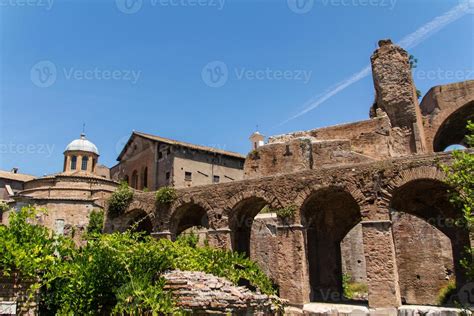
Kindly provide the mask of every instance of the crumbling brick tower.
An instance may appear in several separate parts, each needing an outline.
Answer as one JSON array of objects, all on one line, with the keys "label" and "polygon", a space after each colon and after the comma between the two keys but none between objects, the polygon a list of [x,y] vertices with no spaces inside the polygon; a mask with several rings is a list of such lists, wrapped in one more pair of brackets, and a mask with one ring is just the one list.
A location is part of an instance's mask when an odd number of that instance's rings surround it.
[{"label": "crumbling brick tower", "polygon": [[400,47],[395,45],[389,40],[379,40],[379,47],[371,57],[372,70],[374,85],[376,92],[375,102],[371,111],[371,116],[380,116],[385,113],[389,118],[394,132],[391,149],[398,154],[403,153],[422,153],[426,151],[426,147],[421,114],[415,87],[410,66],[408,53]]}]

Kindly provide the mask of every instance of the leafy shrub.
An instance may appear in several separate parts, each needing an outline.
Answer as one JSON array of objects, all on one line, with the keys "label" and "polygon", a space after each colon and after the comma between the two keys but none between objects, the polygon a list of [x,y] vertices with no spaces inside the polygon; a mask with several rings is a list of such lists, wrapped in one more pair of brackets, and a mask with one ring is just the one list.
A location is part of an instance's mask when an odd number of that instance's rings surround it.
[{"label": "leafy shrub", "polygon": [[175,314],[179,312],[170,293],[164,289],[165,281],[162,276],[162,272],[175,269],[204,272],[227,278],[235,284],[245,280],[266,294],[274,294],[272,283],[256,264],[237,253],[205,247],[201,248],[195,246],[195,242],[189,239],[178,239],[175,243],[165,239],[158,240],[138,233],[129,232],[97,235],[96,238],[88,239],[83,247],[78,247],[69,239],[56,236],[43,227],[28,223],[38,214],[34,208],[25,208],[10,217],[10,226],[0,226],[0,268],[6,275],[18,270],[21,276],[34,278],[38,280],[31,289],[36,291],[41,288],[40,295],[41,312],[46,314],[77,315],[123,314],[130,315],[153,314]]},{"label": "leafy shrub", "polygon": [[89,222],[87,228],[87,235],[94,235],[102,233],[104,221],[104,211],[100,209],[95,209],[90,213],[89,218]]},{"label": "leafy shrub", "polygon": [[297,208],[295,205],[290,205],[285,207],[276,209],[275,212],[279,218],[286,219],[293,218],[296,212]]},{"label": "leafy shrub", "polygon": [[457,290],[455,281],[454,280],[450,280],[443,288],[441,288],[438,294],[437,300],[437,304],[440,305],[445,305],[451,302],[452,297],[456,294]]},{"label": "leafy shrub", "polygon": [[132,201],[134,195],[133,191],[126,182],[122,182],[116,191],[112,193],[112,194],[108,200],[108,211],[111,216],[117,216],[123,213],[128,207]]},{"label": "leafy shrub", "polygon": [[159,204],[166,205],[170,204],[176,200],[177,196],[176,190],[174,188],[170,187],[162,187],[157,191],[155,196],[156,198],[156,202]]}]

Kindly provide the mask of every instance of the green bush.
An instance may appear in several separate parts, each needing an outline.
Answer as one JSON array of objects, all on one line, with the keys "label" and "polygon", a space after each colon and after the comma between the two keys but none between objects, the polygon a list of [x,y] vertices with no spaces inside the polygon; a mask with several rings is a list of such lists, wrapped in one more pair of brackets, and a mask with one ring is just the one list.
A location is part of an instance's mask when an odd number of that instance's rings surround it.
[{"label": "green bush", "polygon": [[286,219],[293,218],[296,212],[297,208],[295,205],[290,205],[285,207],[276,209],[275,212],[279,218]]},{"label": "green bush", "polygon": [[100,209],[95,209],[90,213],[89,217],[89,221],[86,232],[88,236],[92,236],[95,235],[102,233],[104,222],[104,211]]},{"label": "green bush", "polygon": [[132,201],[134,195],[133,191],[126,182],[122,182],[116,191],[114,191],[108,200],[108,213],[112,216],[117,216],[123,213],[128,207]]},{"label": "green bush", "polygon": [[156,203],[164,205],[168,205],[175,201],[177,197],[177,193],[175,189],[171,187],[162,187],[157,191],[155,196],[156,198]]},{"label": "green bush", "polygon": [[455,281],[451,280],[442,288],[441,288],[438,294],[437,300],[437,304],[440,305],[444,305],[449,304],[454,294],[455,295],[457,291],[457,290]]},{"label": "green bush", "polygon": [[0,226],[0,269],[6,274],[19,271],[22,277],[36,278],[38,280],[31,289],[35,291],[40,289],[40,311],[45,314],[73,315],[126,314],[130,315],[153,314],[175,314],[179,312],[170,293],[164,289],[165,281],[162,276],[162,272],[175,269],[204,272],[227,278],[235,284],[244,280],[267,294],[275,293],[270,280],[259,268],[256,264],[237,253],[205,247],[199,248],[191,238],[178,239],[175,243],[165,239],[157,240],[148,236],[128,231],[124,233],[103,234],[87,240],[83,247],[77,247],[70,239],[58,237],[43,227],[29,224],[38,212],[33,208],[25,208],[10,217],[11,226]]}]

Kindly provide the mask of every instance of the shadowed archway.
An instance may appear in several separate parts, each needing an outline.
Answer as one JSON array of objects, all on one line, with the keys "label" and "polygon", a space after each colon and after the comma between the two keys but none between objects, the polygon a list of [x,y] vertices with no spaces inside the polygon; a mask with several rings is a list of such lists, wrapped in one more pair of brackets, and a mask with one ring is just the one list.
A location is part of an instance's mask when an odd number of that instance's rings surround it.
[{"label": "shadowed archway", "polygon": [[149,215],[144,211],[140,209],[136,209],[131,211],[128,216],[130,219],[127,224],[127,226],[131,231],[145,233],[146,235],[150,235],[153,229],[153,225]]},{"label": "shadowed archway", "polygon": [[267,201],[262,198],[256,197],[252,197],[243,200],[236,204],[231,211],[232,216],[230,220],[230,227],[232,231],[232,250],[245,254],[248,257],[250,257],[250,243],[252,226],[255,217],[265,206],[269,204]]},{"label": "shadowed archway", "polygon": [[356,201],[348,192],[341,188],[335,187],[328,187],[313,192],[304,202],[301,210],[302,214],[302,223],[307,228],[306,239],[306,248],[309,267],[310,287],[311,291],[310,298],[311,301],[341,301],[343,298],[343,282],[341,248],[341,243],[344,238],[361,220],[360,208]]},{"label": "shadowed archway", "polygon": [[447,117],[440,126],[437,131],[433,141],[433,150],[436,152],[441,152],[445,150],[448,146],[453,145],[459,145],[466,146],[465,139],[467,132],[466,125],[469,120],[474,120],[474,102],[470,102],[457,110]]},{"label": "shadowed archway", "polygon": [[197,228],[202,228],[209,229],[209,221],[208,217],[207,212],[203,207],[197,204],[191,203],[186,203],[175,210],[172,215],[170,221],[170,230],[173,241],[182,233],[187,230],[194,227]]},{"label": "shadowed archway", "polygon": [[407,182],[394,192],[391,203],[391,213],[401,293],[403,303],[410,304],[437,304],[438,296],[441,290],[453,282],[458,286],[465,283],[465,271],[460,262],[464,255],[465,247],[469,246],[469,234],[467,230],[460,227],[455,221],[463,215],[449,201],[448,186],[439,180],[429,179],[420,179]]}]

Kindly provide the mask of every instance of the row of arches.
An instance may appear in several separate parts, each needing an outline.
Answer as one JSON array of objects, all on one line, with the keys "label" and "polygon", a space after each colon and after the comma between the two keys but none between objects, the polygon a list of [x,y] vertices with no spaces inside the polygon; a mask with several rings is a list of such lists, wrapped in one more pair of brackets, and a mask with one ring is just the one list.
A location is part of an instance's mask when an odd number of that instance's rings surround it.
[{"label": "row of arches", "polygon": [[[464,270],[459,262],[465,255],[465,249],[470,243],[468,231],[456,225],[454,220],[461,216],[460,211],[456,210],[449,201],[447,187],[442,181],[434,179],[415,179],[404,184],[393,192],[387,211],[391,222],[402,302],[409,304],[436,304],[438,293],[449,284],[454,282],[461,286],[464,281]],[[347,267],[348,255],[356,256],[360,265],[357,269],[366,269],[360,258],[371,258],[379,254],[363,250],[366,245],[362,234],[355,234],[356,230],[360,230],[364,223],[361,206],[350,192],[343,187],[326,187],[311,192],[299,206],[295,224],[301,225],[304,231],[304,242],[302,246],[308,271],[307,275],[310,291],[306,301],[329,301],[343,298]],[[264,234],[259,234],[255,227],[257,222],[261,224],[262,212],[273,203],[263,196],[251,196],[242,199],[222,214],[215,214],[204,205],[192,202],[182,203],[174,208],[169,220],[169,230],[173,239],[192,228],[211,229],[216,228],[214,222],[224,220],[227,224],[230,236],[229,248],[242,253],[255,260],[269,273],[280,288],[278,272],[272,271],[277,256],[278,244],[274,242],[275,232],[270,229]],[[139,229],[152,232],[152,220],[143,220],[145,213],[137,214],[131,222],[141,219],[143,223]],[[275,217],[270,214],[264,218],[273,219],[273,224],[264,223],[263,227],[271,225],[278,226]],[[353,245],[349,251],[343,251],[344,243]],[[360,296],[360,300],[366,300],[367,296]],[[359,271],[361,276],[367,271]]]}]

